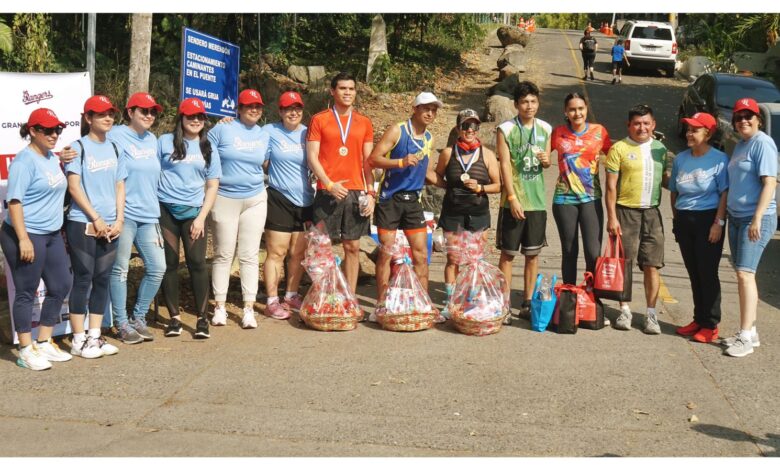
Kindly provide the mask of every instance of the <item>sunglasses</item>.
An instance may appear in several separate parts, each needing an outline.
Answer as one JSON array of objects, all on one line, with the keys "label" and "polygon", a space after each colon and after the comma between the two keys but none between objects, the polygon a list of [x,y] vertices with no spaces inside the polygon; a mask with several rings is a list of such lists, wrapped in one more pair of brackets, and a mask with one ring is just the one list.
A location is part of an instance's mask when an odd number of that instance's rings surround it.
[{"label": "sunglasses", "polygon": [[298,106],[294,106],[296,107],[290,107],[282,108],[281,110],[282,112],[297,113],[299,114],[303,112],[303,108]]},{"label": "sunglasses", "polygon": [[472,121],[466,121],[468,122],[461,123],[460,126],[460,130],[463,131],[470,131],[468,130],[478,131],[480,127],[480,124]]},{"label": "sunglasses", "polygon": [[756,115],[753,113],[738,113],[733,116],[734,122],[748,121],[752,120],[752,118]]},{"label": "sunglasses", "polygon": [[136,107],[135,110],[137,110],[143,114],[144,116],[148,116],[150,115],[154,117],[157,117],[158,113],[156,108],[144,108]]},{"label": "sunglasses", "polygon": [[64,128],[65,127],[59,126],[54,127],[50,128],[41,126],[34,126],[34,128],[37,132],[41,132],[42,133],[46,136],[50,136],[53,134],[59,135],[63,132]]},{"label": "sunglasses", "polygon": [[188,120],[195,121],[204,121],[204,123],[207,119],[207,116],[204,114],[196,114],[192,115],[185,115],[184,118]]}]

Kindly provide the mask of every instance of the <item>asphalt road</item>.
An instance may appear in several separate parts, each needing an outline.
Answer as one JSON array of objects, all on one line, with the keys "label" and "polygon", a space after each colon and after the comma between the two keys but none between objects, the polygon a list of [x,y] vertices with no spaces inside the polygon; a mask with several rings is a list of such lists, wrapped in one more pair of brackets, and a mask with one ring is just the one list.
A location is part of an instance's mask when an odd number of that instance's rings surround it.
[{"label": "asphalt road", "polygon": [[[194,317],[185,315],[185,333],[178,339],[163,338],[159,325],[155,342],[123,347],[117,356],[91,361],[77,358],[41,374],[15,367],[15,352],[6,345],[0,351],[0,455],[13,456],[559,456],[780,456],[780,406],[776,399],[780,353],[777,284],[779,240],[772,240],[760,270],[759,329],[763,343],[753,355],[740,359],[724,357],[719,346],[690,343],[674,334],[674,328],[689,321],[692,309],[687,277],[676,246],[670,236],[665,245],[667,265],[661,273],[668,292],[660,317],[663,335],[646,337],[641,331],[583,330],[572,336],[532,332],[523,320],[489,337],[466,337],[447,325],[419,333],[391,333],[367,323],[350,332],[326,333],[309,330],[296,323],[260,318],[258,330],[241,330],[234,315],[226,327],[213,328],[211,340],[193,341]],[[685,82],[660,76],[628,75],[621,86],[610,86],[606,53],[598,53],[596,81],[582,82],[577,45],[579,32],[537,31],[529,48],[536,78],[543,88],[541,117],[555,125],[562,122],[563,96],[570,91],[586,91],[591,101],[591,115],[616,138],[624,137],[627,108],[639,102],[651,105],[672,149],[680,149],[672,135],[675,113]],[[722,333],[732,333],[737,325],[735,280],[725,253],[721,266],[724,314]],[[548,246],[541,255],[542,272],[560,273],[560,248],[554,221],[549,217]],[[443,255],[435,254],[430,268],[433,300],[442,300]],[[359,288],[362,302],[370,309],[373,285]],[[545,174],[550,196],[557,169],[554,165]],[[636,272],[634,299],[643,299],[640,274]],[[634,301],[635,325],[640,323],[644,305]],[[522,266],[518,264],[513,287],[522,286]],[[670,219],[667,192],[663,202],[665,218]],[[520,292],[514,292],[515,307],[519,304]],[[608,315],[617,314],[612,302]]]}]

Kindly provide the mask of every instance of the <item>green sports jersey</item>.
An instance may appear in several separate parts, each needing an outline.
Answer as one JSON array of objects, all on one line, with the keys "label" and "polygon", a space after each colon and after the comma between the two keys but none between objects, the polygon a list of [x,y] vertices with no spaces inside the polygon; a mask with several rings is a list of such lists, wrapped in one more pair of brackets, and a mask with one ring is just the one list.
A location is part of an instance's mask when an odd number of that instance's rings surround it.
[{"label": "green sports jersey", "polygon": [[640,144],[627,137],[612,146],[605,161],[605,167],[608,173],[619,174],[616,204],[631,208],[644,208],[657,207],[660,203],[663,174],[670,171],[674,159],[669,157],[667,148],[659,141],[652,139]]},{"label": "green sports jersey", "polygon": [[[548,122],[535,118],[533,128],[524,128],[516,117],[503,123],[499,126],[499,130],[504,136],[510,152],[514,193],[524,210],[533,211],[539,211],[546,210],[546,204],[545,189],[542,166],[536,157],[536,152],[545,150],[549,141],[552,129]],[[501,207],[509,207],[506,197],[502,193]]]}]

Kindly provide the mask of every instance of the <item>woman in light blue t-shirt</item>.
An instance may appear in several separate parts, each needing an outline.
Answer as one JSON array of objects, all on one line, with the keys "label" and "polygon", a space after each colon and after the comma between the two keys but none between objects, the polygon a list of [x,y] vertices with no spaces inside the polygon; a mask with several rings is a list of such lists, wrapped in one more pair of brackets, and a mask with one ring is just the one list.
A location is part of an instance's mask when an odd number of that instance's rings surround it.
[{"label": "woman in light blue t-shirt", "polygon": [[[281,122],[267,125],[263,128],[269,133],[269,142],[266,159],[269,178],[268,197],[268,214],[265,227],[267,258],[264,264],[264,277],[266,292],[268,296],[265,314],[273,318],[282,320],[289,318],[291,309],[300,309],[302,298],[298,291],[303,271],[301,264],[305,250],[304,225],[311,222],[314,191],[310,181],[310,171],[306,160],[305,143],[307,127],[301,124],[304,104],[299,92],[287,91],[280,96],[279,103]],[[278,297],[278,287],[283,261],[291,249],[287,267],[286,293],[283,302]]]},{"label": "woman in light blue t-shirt", "polygon": [[204,103],[199,98],[187,98],[181,102],[173,133],[161,135],[158,144],[158,156],[162,169],[158,193],[160,204],[160,224],[163,236],[167,269],[162,284],[162,295],[171,317],[164,336],[179,336],[183,330],[179,310],[179,249],[180,241],[183,246],[198,318],[194,338],[210,338],[207,311],[209,288],[209,276],[206,260],[206,238],[205,223],[216,199],[221,169],[219,154],[207,138],[207,117]]},{"label": "woman in light blue t-shirt", "polygon": [[755,324],[758,304],[758,295],[755,275],[762,253],[777,228],[775,189],[777,183],[778,161],[777,148],[773,140],[759,129],[761,125],[760,112],[756,101],[750,98],[744,98],[736,101],[731,123],[741,139],[735,147],[728,166],[729,180],[729,192],[727,201],[728,215],[728,232],[731,257],[737,275],[740,311],[740,329],[737,334],[722,341],[726,348],[725,353],[733,357],[743,357],[752,353],[754,348],[760,344]]},{"label": "woman in light blue t-shirt", "polygon": [[[81,138],[70,145],[81,155],[65,166],[71,202],[66,229],[74,278],[73,285],[69,298],[70,318],[73,335],[71,354],[89,359],[116,354],[118,349],[105,341],[101,334],[103,315],[108,306],[110,276],[116,257],[117,239],[121,234],[124,221],[125,191],[124,187],[127,174],[124,164],[119,160],[119,150],[115,143],[108,141],[107,134],[112,128],[117,110],[106,96],[96,95],[85,101],[81,125]],[[89,315],[89,330],[87,335],[84,330],[85,315]]]},{"label": "woman in light blue t-shirt", "polygon": [[693,341],[708,343],[718,339],[718,327],[721,317],[721,291],[718,269],[723,249],[726,202],[728,188],[727,155],[708,144],[718,126],[712,114],[697,113],[690,118],[684,118],[683,122],[687,125],[686,139],[689,148],[677,155],[674,161],[669,185],[673,215],[673,232],[690,279],[694,306],[693,321],[675,331],[682,336],[690,336]]}]

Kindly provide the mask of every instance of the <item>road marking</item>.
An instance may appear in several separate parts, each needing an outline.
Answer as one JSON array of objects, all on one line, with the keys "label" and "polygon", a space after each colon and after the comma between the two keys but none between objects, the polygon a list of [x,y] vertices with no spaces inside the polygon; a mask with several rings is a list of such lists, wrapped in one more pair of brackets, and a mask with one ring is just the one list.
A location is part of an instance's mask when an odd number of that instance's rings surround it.
[{"label": "road marking", "polygon": [[[579,77],[579,66],[580,64],[574,52],[574,47],[568,36],[568,35],[565,31],[561,30],[562,33],[570,49],[570,52],[575,71],[574,73],[577,78]],[[583,94],[589,104],[591,102],[584,82],[580,84]],[[596,116],[595,112],[590,104],[588,107],[588,115],[593,119],[591,120],[596,121]]]},{"label": "road marking", "polygon": [[[676,304],[679,302],[672,296],[659,273],[659,279],[660,283],[659,288],[659,296],[664,303],[669,304]],[[580,64],[574,52],[575,49],[566,32],[562,30],[561,31],[570,49],[571,56],[575,71],[575,77],[579,77],[579,66]],[[588,107],[588,114],[592,121],[597,121],[595,112],[590,104],[591,102],[584,82],[580,84],[583,91],[583,95],[589,104]]]}]

